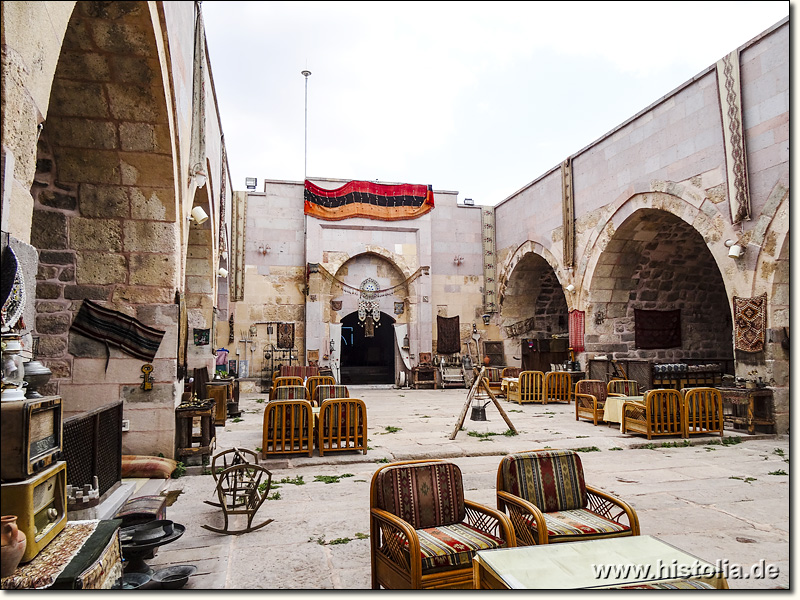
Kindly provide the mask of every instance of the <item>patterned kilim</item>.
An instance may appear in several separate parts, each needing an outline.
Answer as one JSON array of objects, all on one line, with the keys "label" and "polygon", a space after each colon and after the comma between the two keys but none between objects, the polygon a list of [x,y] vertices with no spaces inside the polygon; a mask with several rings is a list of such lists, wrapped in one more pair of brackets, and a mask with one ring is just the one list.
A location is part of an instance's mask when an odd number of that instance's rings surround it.
[{"label": "patterned kilim", "polygon": [[292,349],[294,346],[294,323],[279,323],[277,326],[277,348]]},{"label": "patterned kilim", "polygon": [[582,466],[580,458],[573,450],[553,450],[551,451],[524,452],[508,455],[502,459],[503,488],[510,493],[531,502],[544,512],[561,511],[584,508],[588,502]]},{"label": "patterned kilim", "polygon": [[380,472],[377,484],[377,506],[397,516],[411,524],[416,529],[439,527],[462,522],[466,517],[461,470],[453,463],[420,463],[422,464],[390,466]]},{"label": "patterned kilim", "polygon": [[134,318],[120,312],[103,307],[85,299],[74,319],[70,330],[116,347],[137,358],[150,362],[154,359],[165,332],[146,326]]},{"label": "patterned kilim", "polygon": [[452,354],[459,353],[461,349],[460,330],[460,321],[459,316],[449,317],[437,316],[437,353],[442,354]]},{"label": "patterned kilim", "polygon": [[493,549],[505,547],[505,541],[501,539],[480,531],[466,523],[459,523],[450,525],[416,530],[420,543],[420,548],[422,556],[422,570],[425,574],[456,567],[464,567],[471,564],[475,552],[482,550]]},{"label": "patterned kilim", "polygon": [[325,189],[306,180],[304,193],[305,203],[305,214],[325,220],[340,220],[353,217],[363,217],[371,219],[391,221],[418,218],[434,208],[434,194],[431,186],[405,184],[391,185],[362,181],[352,181],[336,189]]},{"label": "patterned kilim", "polygon": [[584,538],[589,538],[595,536],[600,536],[627,531],[629,527],[609,520],[587,509],[572,510],[544,513],[544,516],[550,542],[559,541],[559,538],[565,537],[571,540],[575,540],[577,536]]},{"label": "patterned kilim", "polygon": [[751,298],[733,297],[734,312],[735,342],[735,349],[747,352],[761,352],[764,348],[766,325],[766,313],[767,293]]},{"label": "patterned kilim", "polygon": [[67,523],[62,531],[31,561],[18,567],[13,575],[2,579],[2,589],[39,589],[51,587],[58,577],[87,542],[101,521],[73,521]]},{"label": "patterned kilim", "polygon": [[585,311],[575,310],[569,311],[569,343],[574,352],[578,353],[584,351],[585,323]]},{"label": "patterned kilim", "polygon": [[681,327],[681,309],[663,311],[653,310],[634,309],[635,323],[635,348],[640,349],[662,349],[682,346]]},{"label": "patterned kilim", "polygon": [[306,379],[307,377],[319,375],[319,367],[315,366],[299,366],[281,365],[279,369],[281,377],[287,377],[291,376],[300,377]]}]

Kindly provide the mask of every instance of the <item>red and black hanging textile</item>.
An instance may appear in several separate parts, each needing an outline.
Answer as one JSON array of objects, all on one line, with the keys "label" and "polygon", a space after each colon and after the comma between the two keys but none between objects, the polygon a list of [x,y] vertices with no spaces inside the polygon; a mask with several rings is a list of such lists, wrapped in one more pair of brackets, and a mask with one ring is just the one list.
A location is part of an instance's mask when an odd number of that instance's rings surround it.
[{"label": "red and black hanging textile", "polygon": [[434,195],[431,185],[398,184],[394,185],[362,181],[352,181],[336,189],[325,189],[306,180],[304,195],[304,214],[325,220],[339,220],[355,217],[360,217],[386,221],[412,219],[422,216],[434,208]]},{"label": "red and black hanging textile", "polygon": [[573,310],[569,312],[569,342],[570,346],[575,353],[580,353],[584,351],[585,325],[585,311]]}]

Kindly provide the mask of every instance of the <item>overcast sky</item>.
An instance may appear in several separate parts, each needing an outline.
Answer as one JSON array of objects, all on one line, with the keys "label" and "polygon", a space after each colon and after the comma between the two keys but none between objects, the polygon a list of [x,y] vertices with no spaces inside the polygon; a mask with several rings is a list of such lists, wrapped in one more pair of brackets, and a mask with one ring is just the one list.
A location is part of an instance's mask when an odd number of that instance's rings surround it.
[{"label": "overcast sky", "polygon": [[[456,191],[480,204],[498,203],[788,15],[789,1],[753,2],[260,2],[204,1],[202,5],[211,63],[234,189],[245,190],[245,177],[257,177],[260,191],[266,178],[301,181],[307,176],[433,185],[434,189]],[[307,147],[305,141],[305,68],[312,72],[307,83]]]}]

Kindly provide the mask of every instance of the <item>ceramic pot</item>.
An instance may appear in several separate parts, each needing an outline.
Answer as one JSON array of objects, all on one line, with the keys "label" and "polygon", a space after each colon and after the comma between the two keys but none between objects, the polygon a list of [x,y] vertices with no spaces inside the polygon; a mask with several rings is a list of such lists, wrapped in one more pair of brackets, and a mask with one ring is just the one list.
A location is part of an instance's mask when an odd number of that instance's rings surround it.
[{"label": "ceramic pot", "polygon": [[491,360],[489,356],[484,356],[483,361],[484,365],[489,366]]},{"label": "ceramic pot", "polygon": [[0,516],[1,521],[0,526],[0,577],[6,577],[12,575],[16,569],[26,549],[26,537],[24,533],[17,528],[17,516],[9,515]]}]

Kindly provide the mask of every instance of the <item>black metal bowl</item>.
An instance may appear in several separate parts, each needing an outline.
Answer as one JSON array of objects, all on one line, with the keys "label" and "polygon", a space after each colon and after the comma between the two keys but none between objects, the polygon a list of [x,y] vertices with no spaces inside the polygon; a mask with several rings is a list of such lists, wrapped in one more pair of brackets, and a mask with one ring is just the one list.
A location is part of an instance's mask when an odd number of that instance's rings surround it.
[{"label": "black metal bowl", "polygon": [[198,568],[193,565],[177,565],[156,571],[152,576],[152,580],[161,584],[161,587],[165,589],[180,589],[187,583],[189,578]]}]

